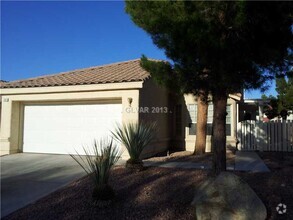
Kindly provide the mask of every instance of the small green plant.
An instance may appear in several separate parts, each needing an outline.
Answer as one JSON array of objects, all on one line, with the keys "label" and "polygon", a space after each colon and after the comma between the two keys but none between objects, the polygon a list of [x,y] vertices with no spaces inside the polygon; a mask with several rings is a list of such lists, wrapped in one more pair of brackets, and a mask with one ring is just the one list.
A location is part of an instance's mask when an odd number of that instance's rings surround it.
[{"label": "small green plant", "polygon": [[112,133],[113,137],[123,145],[125,146],[129,154],[130,158],[126,163],[126,167],[140,170],[143,168],[143,164],[141,159],[140,158],[142,152],[145,148],[154,138],[155,133],[156,125],[155,123],[129,123],[127,124],[117,125],[115,130]]},{"label": "small green plant", "polygon": [[108,183],[109,178],[111,169],[117,162],[121,156],[122,153],[119,147],[113,143],[113,139],[110,140],[106,139],[102,139],[99,141],[94,141],[92,148],[87,147],[83,147],[84,155],[78,154],[76,151],[76,155],[70,154],[70,155],[82,168],[91,178],[94,184],[93,197],[94,201],[103,200],[111,200],[115,195],[114,191]]}]

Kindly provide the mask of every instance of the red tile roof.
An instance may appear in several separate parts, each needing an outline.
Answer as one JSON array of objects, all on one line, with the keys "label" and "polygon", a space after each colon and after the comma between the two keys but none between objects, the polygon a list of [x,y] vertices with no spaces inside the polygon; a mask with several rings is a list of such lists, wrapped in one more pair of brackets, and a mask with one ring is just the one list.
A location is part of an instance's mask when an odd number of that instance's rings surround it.
[{"label": "red tile roof", "polygon": [[150,74],[146,71],[140,66],[140,59],[128,61],[93,67],[64,72],[57,74],[43,76],[21,80],[6,82],[1,82],[0,88],[19,88],[38,87],[59,86],[76,85],[99,84],[112,83],[129,82],[142,81],[150,77]]}]

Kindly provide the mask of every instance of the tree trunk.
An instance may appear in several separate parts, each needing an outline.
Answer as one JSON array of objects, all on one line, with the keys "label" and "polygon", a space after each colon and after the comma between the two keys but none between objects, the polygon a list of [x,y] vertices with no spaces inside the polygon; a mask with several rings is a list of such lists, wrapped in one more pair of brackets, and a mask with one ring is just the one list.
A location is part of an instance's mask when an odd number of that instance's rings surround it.
[{"label": "tree trunk", "polygon": [[208,103],[208,92],[203,90],[201,90],[199,95],[197,97],[197,119],[196,136],[196,140],[195,144],[194,155],[196,154],[197,155],[203,154],[205,153],[206,143],[206,137],[207,123]]},{"label": "tree trunk", "polygon": [[225,171],[226,169],[226,112],[227,98],[227,94],[224,92],[223,92],[212,94],[213,96],[214,113],[213,114],[213,124],[212,135],[213,135],[212,139],[213,159],[213,170],[215,174],[219,174],[221,171]]}]

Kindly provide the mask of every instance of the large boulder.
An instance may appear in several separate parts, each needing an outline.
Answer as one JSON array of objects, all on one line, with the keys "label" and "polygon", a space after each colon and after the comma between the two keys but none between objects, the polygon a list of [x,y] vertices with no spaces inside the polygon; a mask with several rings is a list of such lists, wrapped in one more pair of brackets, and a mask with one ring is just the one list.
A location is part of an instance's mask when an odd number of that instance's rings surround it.
[{"label": "large boulder", "polygon": [[197,190],[194,198],[192,204],[194,206],[196,218],[198,220],[251,220],[255,219],[259,220],[266,219],[267,213],[265,206],[259,198],[255,193],[249,186],[249,185],[242,180],[237,176],[231,173],[227,172],[223,172],[215,178],[211,178],[201,184]]}]

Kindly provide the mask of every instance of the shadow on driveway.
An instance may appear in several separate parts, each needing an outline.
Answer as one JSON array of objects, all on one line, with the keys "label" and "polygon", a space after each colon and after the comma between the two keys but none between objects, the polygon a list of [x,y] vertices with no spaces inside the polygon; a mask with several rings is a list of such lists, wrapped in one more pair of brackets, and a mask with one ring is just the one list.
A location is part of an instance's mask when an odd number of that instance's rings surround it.
[{"label": "shadow on driveway", "polygon": [[81,168],[69,155],[39,154],[22,153],[10,155],[0,157],[1,163],[1,218],[47,195],[56,190],[85,175],[84,171]]}]

